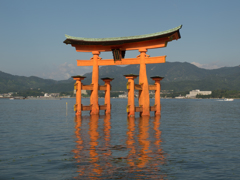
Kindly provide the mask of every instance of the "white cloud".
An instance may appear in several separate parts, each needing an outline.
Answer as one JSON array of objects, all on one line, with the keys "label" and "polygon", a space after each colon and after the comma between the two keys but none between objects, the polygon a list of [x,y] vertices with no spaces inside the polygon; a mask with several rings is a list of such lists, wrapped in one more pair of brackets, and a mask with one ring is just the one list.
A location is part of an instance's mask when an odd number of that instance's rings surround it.
[{"label": "white cloud", "polygon": [[46,71],[40,74],[39,76],[46,79],[62,80],[69,79],[71,76],[76,75],[82,75],[84,74],[92,71],[92,66],[81,67],[75,66],[77,65],[70,64],[66,62],[62,64],[61,64],[56,67],[55,67],[49,71],[49,68],[47,73]]},{"label": "white cloud", "polygon": [[220,65],[222,64],[218,62],[214,62],[207,64],[202,64],[195,62],[190,63],[200,68],[209,69],[217,69],[222,67],[226,67],[224,65]]}]

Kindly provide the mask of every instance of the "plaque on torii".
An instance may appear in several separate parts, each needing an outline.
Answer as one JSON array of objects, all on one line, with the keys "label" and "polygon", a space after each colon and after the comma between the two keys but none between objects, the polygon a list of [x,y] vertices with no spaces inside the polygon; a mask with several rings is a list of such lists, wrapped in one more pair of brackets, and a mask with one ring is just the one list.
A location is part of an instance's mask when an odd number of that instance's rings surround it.
[{"label": "plaque on torii", "polygon": [[[99,114],[98,94],[99,86],[98,82],[99,78],[99,66],[112,65],[121,65],[140,64],[139,77],[139,106],[141,106],[141,115],[150,115],[149,87],[148,82],[146,70],[146,64],[161,63],[165,63],[166,56],[149,57],[146,53],[148,49],[161,48],[166,47],[168,42],[181,38],[179,30],[180,30],[182,26],[178,26],[178,27],[165,31],[155,33],[137,36],[122,37],[114,38],[86,38],[76,37],[65,35],[66,37],[65,44],[70,44],[75,47],[77,52],[92,52],[93,56],[90,60],[77,60],[77,66],[93,66],[92,75],[92,83],[90,88],[89,86],[89,90],[91,90],[90,102],[91,108],[91,114]],[[127,50],[137,50],[141,53],[135,58],[124,58]],[[99,57],[101,52],[106,52],[111,50],[113,54],[113,59],[103,59]]]}]

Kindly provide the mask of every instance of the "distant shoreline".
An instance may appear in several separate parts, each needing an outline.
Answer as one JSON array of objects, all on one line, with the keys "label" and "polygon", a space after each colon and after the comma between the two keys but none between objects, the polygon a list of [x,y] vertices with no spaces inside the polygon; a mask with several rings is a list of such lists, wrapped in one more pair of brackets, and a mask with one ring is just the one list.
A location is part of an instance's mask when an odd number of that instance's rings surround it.
[{"label": "distant shoreline", "polygon": [[[0,97],[0,99],[10,99],[12,98],[16,100],[54,100],[69,99],[73,99],[77,97],[61,97],[57,98],[59,97],[53,98],[44,97],[38,98],[40,97],[23,98],[7,97]],[[175,99],[179,100],[184,99],[214,99],[218,100],[217,99],[221,100],[222,99],[226,99],[224,98],[174,98],[168,97],[170,98],[161,97],[161,99]],[[129,99],[127,98],[112,97],[110,97],[113,99]],[[240,99],[240,98],[225,98],[228,99]],[[104,97],[97,97],[100,99],[104,99]],[[91,98],[89,97],[81,97],[84,98]],[[149,99],[153,99],[155,98],[151,98]],[[136,97],[135,99],[137,99]]]}]

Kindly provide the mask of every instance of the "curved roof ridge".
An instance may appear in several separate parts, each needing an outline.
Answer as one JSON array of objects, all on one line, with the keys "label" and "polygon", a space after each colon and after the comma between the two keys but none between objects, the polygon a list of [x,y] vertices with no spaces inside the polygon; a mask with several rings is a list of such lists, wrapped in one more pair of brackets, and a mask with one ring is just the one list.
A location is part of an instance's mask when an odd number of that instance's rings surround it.
[{"label": "curved roof ridge", "polygon": [[108,41],[112,41],[125,40],[130,40],[139,39],[153,37],[161,35],[169,34],[170,33],[177,31],[182,28],[182,25],[179,26],[165,31],[164,31],[148,34],[133,36],[120,37],[104,38],[89,38],[77,37],[66,35],[64,36],[68,39],[79,41],[86,41],[91,42],[89,41],[97,42],[106,41],[104,42]]}]

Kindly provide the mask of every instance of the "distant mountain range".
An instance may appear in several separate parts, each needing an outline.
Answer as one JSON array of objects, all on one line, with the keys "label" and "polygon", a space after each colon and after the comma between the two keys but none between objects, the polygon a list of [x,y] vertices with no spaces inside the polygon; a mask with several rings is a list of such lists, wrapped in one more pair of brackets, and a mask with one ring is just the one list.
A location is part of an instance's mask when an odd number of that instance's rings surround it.
[{"label": "distant mountain range", "polygon": [[[161,76],[165,78],[161,82],[161,86],[163,90],[186,91],[195,89],[206,90],[215,90],[219,89],[230,90],[240,90],[240,66],[232,67],[227,67],[211,70],[203,69],[196,66],[192,64],[185,62],[184,63],[178,62],[168,62],[161,64],[147,64],[147,73],[149,81],[149,84],[154,84],[150,77],[153,76]],[[73,90],[73,86],[75,82],[72,79],[59,81],[48,79],[44,79],[37,77],[33,76],[29,77],[19,76],[8,74],[0,71],[0,93],[9,92],[15,92],[22,91],[26,90],[30,88],[39,88],[45,92],[64,92]],[[122,75],[131,73],[135,74],[139,74],[139,65],[131,65],[127,66],[104,66],[99,68],[99,78],[108,77],[115,78],[111,83],[112,87],[112,90],[126,90],[127,79]],[[92,73],[85,73],[86,79],[82,82],[85,84],[91,84],[91,79]],[[136,79],[134,83],[138,83],[138,79]],[[103,84],[100,78],[99,83]]]}]

